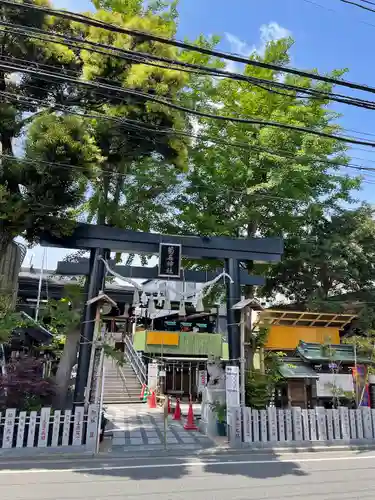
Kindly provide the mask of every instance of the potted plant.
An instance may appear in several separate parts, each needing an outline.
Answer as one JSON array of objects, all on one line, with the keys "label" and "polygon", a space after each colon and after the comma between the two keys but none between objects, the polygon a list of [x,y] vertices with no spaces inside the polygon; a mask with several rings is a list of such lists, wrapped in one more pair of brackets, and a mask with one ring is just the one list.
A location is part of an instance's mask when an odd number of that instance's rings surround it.
[{"label": "potted plant", "polygon": [[368,369],[368,383],[372,385],[375,384],[375,367],[373,366],[369,366]]},{"label": "potted plant", "polygon": [[221,403],[217,401],[215,401],[215,402],[211,404],[211,408],[214,413],[216,413],[217,423],[217,432],[219,436],[226,436],[227,434],[227,426],[226,419],[227,411],[227,407],[225,403]]}]

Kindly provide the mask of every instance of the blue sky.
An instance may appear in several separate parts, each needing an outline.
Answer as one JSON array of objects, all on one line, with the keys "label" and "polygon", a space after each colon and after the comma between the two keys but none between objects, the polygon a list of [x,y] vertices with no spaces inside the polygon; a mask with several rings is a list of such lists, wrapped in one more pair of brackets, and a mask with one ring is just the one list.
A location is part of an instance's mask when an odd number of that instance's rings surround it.
[{"label": "blue sky", "polygon": [[[202,33],[206,35],[215,34],[222,37],[221,49],[246,55],[254,48],[260,49],[265,39],[276,38],[290,34],[296,40],[292,50],[292,58],[293,66],[306,69],[318,68],[322,73],[339,68],[349,68],[346,79],[375,86],[375,67],[370,53],[375,41],[375,13],[366,12],[336,0],[232,0],[180,0],[179,10],[180,14],[179,38],[188,37],[192,39]],[[341,121],[342,126],[349,130],[348,135],[362,137],[375,142],[375,112],[338,104],[335,109],[343,114]],[[375,167],[375,155],[371,149],[359,146],[352,149],[353,163],[363,166]],[[360,199],[375,203],[375,173],[367,174],[363,189],[359,195]],[[90,2],[83,0],[56,0],[53,5],[77,11],[84,11],[90,9]],[[60,250],[48,249],[48,267],[55,267],[56,263],[65,253]],[[35,254],[34,265],[39,267],[43,250],[36,248],[30,252]],[[360,97],[375,101],[375,96],[363,93],[355,93]],[[347,169],[350,175],[356,175],[356,171]],[[347,93],[347,89],[341,88],[337,92]]]}]

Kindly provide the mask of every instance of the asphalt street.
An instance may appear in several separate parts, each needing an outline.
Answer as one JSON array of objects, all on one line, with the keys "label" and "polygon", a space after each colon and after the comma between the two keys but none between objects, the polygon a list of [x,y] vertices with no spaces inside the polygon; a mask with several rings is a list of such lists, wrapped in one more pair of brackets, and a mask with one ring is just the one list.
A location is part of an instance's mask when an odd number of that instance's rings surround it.
[{"label": "asphalt street", "polygon": [[134,500],[138,499],[167,500],[257,500],[264,499],[273,500],[301,498],[305,500],[368,499],[375,497],[375,453],[367,451],[345,451],[341,452],[305,453],[276,455],[272,453],[260,454],[253,453],[212,455],[175,457],[92,459],[70,460],[62,459],[0,462],[0,499],[11,500],[112,500],[119,499]]}]

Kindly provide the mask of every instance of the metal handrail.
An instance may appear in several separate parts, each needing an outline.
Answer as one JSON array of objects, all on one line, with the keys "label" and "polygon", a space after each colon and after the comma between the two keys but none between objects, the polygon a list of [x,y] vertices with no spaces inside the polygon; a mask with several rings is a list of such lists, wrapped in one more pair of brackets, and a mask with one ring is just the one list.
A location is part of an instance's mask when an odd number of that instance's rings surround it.
[{"label": "metal handrail", "polygon": [[146,383],[146,367],[139,355],[128,338],[125,338],[125,347],[124,352],[135,373],[139,380],[141,384]]}]

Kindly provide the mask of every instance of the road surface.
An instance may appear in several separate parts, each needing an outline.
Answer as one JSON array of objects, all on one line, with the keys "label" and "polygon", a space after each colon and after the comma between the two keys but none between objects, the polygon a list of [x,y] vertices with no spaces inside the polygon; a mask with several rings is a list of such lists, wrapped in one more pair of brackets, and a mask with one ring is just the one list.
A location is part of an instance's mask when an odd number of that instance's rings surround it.
[{"label": "road surface", "polygon": [[0,498],[12,500],[149,500],[271,500],[290,499],[314,500],[375,499],[375,452],[358,451],[336,452],[285,454],[278,456],[271,454],[224,454],[220,456],[185,457],[180,458],[170,457],[140,458],[86,459],[70,461],[65,460],[0,462]]}]

